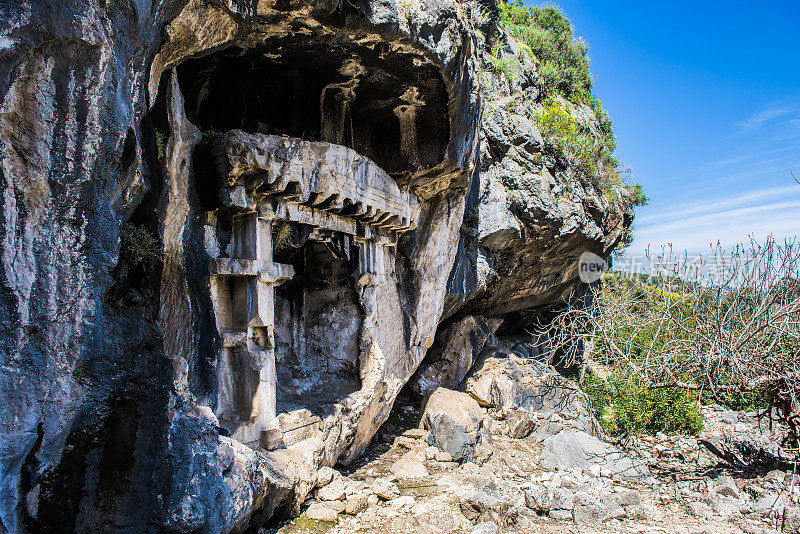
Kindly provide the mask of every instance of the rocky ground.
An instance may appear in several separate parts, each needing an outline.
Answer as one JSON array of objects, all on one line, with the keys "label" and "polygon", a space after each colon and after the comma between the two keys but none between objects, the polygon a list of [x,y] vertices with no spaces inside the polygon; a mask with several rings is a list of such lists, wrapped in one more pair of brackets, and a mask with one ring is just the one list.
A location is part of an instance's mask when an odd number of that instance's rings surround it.
[{"label": "rocky ground", "polygon": [[[478,406],[468,394],[439,389],[421,414],[410,398],[402,401],[360,461],[342,470],[320,469],[316,490],[309,495],[303,515],[292,522],[261,530],[259,534],[322,533],[497,533],[604,532],[735,533],[800,532],[798,496],[790,462],[771,470],[763,460],[788,453],[777,446],[784,430],[757,419],[753,413],[728,411],[714,405],[703,407],[705,427],[699,436],[649,436],[629,439],[615,445],[587,433],[557,411],[527,412],[528,425],[520,425],[519,409],[477,408],[482,416],[471,446],[459,442],[459,431],[469,427],[464,418]],[[456,425],[441,422],[446,411]]]}]

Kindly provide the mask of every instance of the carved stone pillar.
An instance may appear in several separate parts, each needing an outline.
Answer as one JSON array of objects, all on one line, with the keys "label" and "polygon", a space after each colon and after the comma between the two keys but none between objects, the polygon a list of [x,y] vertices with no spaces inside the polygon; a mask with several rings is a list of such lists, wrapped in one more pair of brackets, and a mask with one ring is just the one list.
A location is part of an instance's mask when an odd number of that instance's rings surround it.
[{"label": "carved stone pillar", "polygon": [[383,247],[377,244],[374,237],[367,228],[362,236],[355,237],[359,252],[359,268],[356,282],[361,306],[364,314],[359,340],[361,361],[359,371],[363,388],[371,387],[384,378],[385,364],[385,358],[375,336],[375,320],[377,308],[377,296],[380,286],[384,285],[386,281],[384,254]]},{"label": "carved stone pillar", "polygon": [[293,266],[273,263],[272,219],[258,216],[254,211],[234,216],[229,258],[217,258],[211,261],[212,285],[217,321],[223,340],[218,369],[218,391],[217,414],[221,419],[238,425],[233,431],[233,437],[241,442],[251,444],[258,442],[262,431],[276,427],[276,375],[274,345],[274,287],[294,275]]}]

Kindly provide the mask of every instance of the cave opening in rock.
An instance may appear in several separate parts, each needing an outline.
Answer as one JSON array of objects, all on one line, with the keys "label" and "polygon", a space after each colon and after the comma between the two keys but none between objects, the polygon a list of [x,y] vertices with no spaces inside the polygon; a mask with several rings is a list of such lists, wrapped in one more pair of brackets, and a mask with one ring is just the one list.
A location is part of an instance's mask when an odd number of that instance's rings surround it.
[{"label": "cave opening in rock", "polygon": [[276,261],[293,265],[296,275],[276,288],[274,337],[277,378],[277,414],[307,409],[319,416],[327,415],[332,405],[360,389],[359,366],[359,332],[363,319],[354,285],[353,271],[358,257],[348,236],[338,235],[327,236],[324,241],[309,239],[299,248],[276,246]]},{"label": "cave opening in rock", "polygon": [[397,176],[432,167],[442,162],[449,139],[448,97],[440,71],[420,55],[389,50],[386,45],[360,46],[351,40],[295,35],[269,39],[257,48],[232,47],[201,57],[186,60],[176,68],[188,119],[207,134],[238,129],[251,133],[276,134],[310,140],[321,140],[346,146],[370,158],[388,173]]},{"label": "cave opening in rock", "polygon": [[213,342],[216,349],[216,393],[210,400],[223,430],[242,443],[272,449],[316,435],[322,430],[323,419],[339,410],[344,399],[361,389],[361,349],[374,321],[376,288],[386,283],[386,250],[396,246],[398,234],[415,227],[420,203],[401,181],[443,163],[450,134],[448,96],[440,70],[420,54],[392,43],[360,44],[352,40],[298,34],[271,38],[247,48],[235,46],[184,61],[175,68],[186,119],[204,134],[194,144],[192,180],[199,206],[205,213],[205,239],[215,330],[200,335]]}]

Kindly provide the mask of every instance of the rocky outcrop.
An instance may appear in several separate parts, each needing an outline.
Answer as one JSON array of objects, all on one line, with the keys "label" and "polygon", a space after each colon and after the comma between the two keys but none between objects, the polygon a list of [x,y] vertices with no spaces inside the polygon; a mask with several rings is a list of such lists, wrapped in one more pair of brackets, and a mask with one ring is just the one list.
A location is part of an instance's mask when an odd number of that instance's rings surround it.
[{"label": "rocky outcrop", "polygon": [[[489,73],[488,90],[479,90],[478,76],[490,47],[476,25],[484,10],[476,4],[456,2],[213,0],[162,0],[154,4],[42,0],[0,10],[0,126],[1,346],[0,531],[36,531],[55,523],[76,531],[229,532],[262,523],[274,515],[293,515],[316,485],[317,468],[356,459],[390,413],[394,400],[434,343],[443,315],[454,325],[423,368],[425,388],[464,377],[487,338],[507,314],[554,300],[576,281],[569,268],[579,250],[609,253],[631,213],[606,207],[593,189],[581,186],[565,201],[557,192],[572,176],[556,162],[535,163],[543,141],[523,107],[536,96],[535,68],[530,60],[518,86]],[[319,159],[303,177],[356,165],[397,184],[389,196],[406,199],[406,212],[381,212],[338,198],[334,187],[299,191],[306,183],[264,190],[278,178],[262,150],[282,144],[298,148],[284,157]],[[223,184],[210,144],[237,136],[247,140],[249,167]],[[287,204],[300,207],[305,219],[279,210]]]},{"label": "rocky outcrop", "polygon": [[552,469],[560,467],[580,468],[588,471],[594,466],[600,469],[607,469],[610,473],[626,478],[644,478],[650,475],[648,469],[638,461],[632,459],[622,451],[610,444],[603,442],[597,438],[581,431],[562,431],[545,439],[543,443],[542,460],[543,465]]},{"label": "rocky outcrop", "polygon": [[[538,78],[535,64],[514,39],[501,32],[495,40],[489,39],[480,56],[483,67],[481,76],[484,98],[484,110],[480,127],[480,152],[477,163],[478,170],[469,185],[457,262],[450,277],[446,315],[464,312],[513,317],[514,324],[524,324],[528,313],[540,306],[554,303],[577,286],[576,258],[585,250],[607,258],[634,217],[627,191],[622,188],[615,189],[610,202],[595,185],[582,181],[570,164],[546,153],[541,133],[532,119],[540,112]],[[593,111],[585,105],[575,106],[566,102],[574,119],[599,132],[599,127]],[[501,60],[517,66],[513,79],[493,66],[492,47]]]},{"label": "rocky outcrop", "polygon": [[481,405],[509,415],[509,430],[513,433],[526,432],[518,427],[535,430],[540,440],[566,429],[582,430],[595,436],[604,436],[602,429],[592,414],[589,398],[575,384],[559,375],[553,367],[532,358],[521,357],[502,346],[486,348],[466,380],[465,389]]},{"label": "rocky outcrop", "polygon": [[463,393],[438,387],[428,398],[421,422],[422,427],[429,431],[428,438],[429,443],[448,454],[453,460],[483,462],[491,453],[491,440],[488,428],[488,422],[478,404],[470,396]]},{"label": "rocky outcrop", "polygon": [[[324,420],[318,448],[304,455],[312,468],[357,456],[391,408],[392,399],[413,372],[433,338],[444,301],[444,284],[453,260],[464,200],[460,194],[477,144],[478,102],[472,90],[475,69],[468,20],[452,3],[422,6],[407,16],[395,3],[311,3],[162,1],[156,4],[103,5],[78,0],[65,3],[36,2],[15,13],[4,12],[0,128],[2,132],[3,339],[2,522],[3,530],[16,531],[52,522],[57,512],[68,529],[93,530],[111,524],[180,531],[225,531],[288,508],[307,490],[299,474],[261,451],[243,451],[221,433],[213,412],[189,427],[169,422],[194,420],[197,408],[215,406],[215,344],[222,343],[211,318],[204,238],[207,194],[191,150],[209,131],[236,128],[257,131],[232,104],[256,102],[245,97],[262,77],[276,80],[252,98],[271,103],[261,116],[245,115],[267,125],[265,133],[296,133],[351,146],[406,183],[424,202],[417,237],[408,246],[402,277],[410,282],[406,291],[398,291],[392,262],[392,282],[377,290],[376,298],[393,304],[376,311],[373,349],[384,363],[373,381]],[[126,220],[155,236],[161,251],[155,265],[133,264],[120,254],[120,224]],[[295,118],[286,118],[286,94],[274,93],[289,81],[318,106],[309,116],[301,115],[308,102],[297,102]],[[310,58],[319,59],[310,84],[296,70]],[[394,125],[382,136],[369,134],[369,121]],[[337,139],[344,130],[368,133],[369,138]],[[246,66],[251,57],[255,71],[232,77],[230,73]],[[192,496],[198,487],[209,497]],[[187,460],[207,456],[205,463]]]},{"label": "rocky outcrop", "polygon": [[437,333],[435,345],[430,350],[425,360],[417,370],[410,383],[415,391],[422,396],[428,396],[435,388],[440,387],[451,389],[461,383],[475,363],[478,356],[487,340],[501,324],[502,319],[487,319],[481,316],[469,315],[454,323],[440,328]]}]

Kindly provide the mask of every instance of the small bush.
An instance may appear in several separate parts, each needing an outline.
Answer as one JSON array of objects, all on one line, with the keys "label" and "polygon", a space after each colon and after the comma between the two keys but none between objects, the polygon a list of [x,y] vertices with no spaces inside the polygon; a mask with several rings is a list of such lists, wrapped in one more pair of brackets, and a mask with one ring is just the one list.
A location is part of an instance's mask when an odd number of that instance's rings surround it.
[{"label": "small bush", "polygon": [[703,423],[698,408],[696,395],[691,394],[687,395],[686,391],[673,388],[649,389],[635,381],[630,381],[618,375],[612,375],[606,382],[592,373],[587,372],[582,387],[591,400],[594,413],[606,430],[613,434],[629,434],[636,435],[644,433],[653,434],[660,432],[671,434],[677,433],[695,435],[703,429]]},{"label": "small bush", "polygon": [[546,138],[548,143],[555,147],[563,149],[571,140],[575,136],[576,130],[576,123],[571,114],[567,112],[559,102],[554,100],[547,100],[544,104],[542,111],[536,118],[536,123],[544,138]]},{"label": "small bush", "polygon": [[628,190],[631,194],[632,200],[634,206],[641,206],[646,205],[649,200],[640,184],[635,183],[628,185]]},{"label": "small bush", "polygon": [[591,402],[594,415],[602,422],[609,408],[613,403],[613,391],[608,382],[600,378],[590,370],[587,370],[580,388],[589,396]]},{"label": "small bush", "polygon": [[221,135],[221,132],[217,130],[213,129],[208,129],[210,130],[202,130],[201,133],[202,138],[201,141],[205,142],[213,139]]},{"label": "small bush", "polygon": [[589,71],[588,47],[584,42],[574,39],[572,27],[568,19],[555,6],[534,7],[528,8],[520,1],[513,3],[501,3],[500,8],[500,23],[507,31],[540,61],[539,74],[542,81],[542,91],[548,96],[559,94],[576,103],[587,100],[590,96],[591,82]]},{"label": "small bush", "polygon": [[120,238],[121,242],[120,251],[120,256],[125,259],[134,266],[151,264],[160,260],[162,255],[160,243],[149,231],[142,227],[126,222],[120,226]]},{"label": "small bush", "polygon": [[607,146],[610,152],[614,152],[616,145],[616,140],[613,131],[613,124],[607,112],[603,109],[600,101],[595,98],[591,98],[590,105],[598,121],[603,137],[605,145]]},{"label": "small bush", "polygon": [[155,138],[157,151],[157,155],[159,159],[164,159],[166,152],[166,144],[167,136],[163,133],[155,129]]},{"label": "small bush", "polygon": [[703,400],[707,403],[719,403],[732,410],[749,412],[753,411],[764,410],[770,406],[770,394],[764,390],[758,390],[750,392],[717,392],[716,397],[707,391],[703,393]]},{"label": "small bush", "polygon": [[609,148],[586,127],[576,122],[572,116],[558,100],[546,100],[542,110],[534,119],[552,153],[568,161],[575,169],[579,177],[603,189],[622,184],[617,169],[619,163],[613,156]]},{"label": "small bush", "polygon": [[276,250],[281,250],[287,247],[290,239],[292,238],[294,233],[290,222],[285,221],[276,224],[274,231],[273,244]]},{"label": "small bush", "polygon": [[513,83],[517,77],[521,67],[519,63],[516,59],[511,59],[503,58],[498,48],[492,51],[492,55],[487,58],[490,64],[492,71],[504,75],[510,83]]},{"label": "small bush", "polygon": [[683,390],[668,388],[652,390],[637,384],[632,384],[628,387],[621,387],[614,400],[613,412],[608,429],[616,433],[634,434],[662,432],[668,434],[680,433],[694,435],[702,431],[703,425],[696,401]]}]

